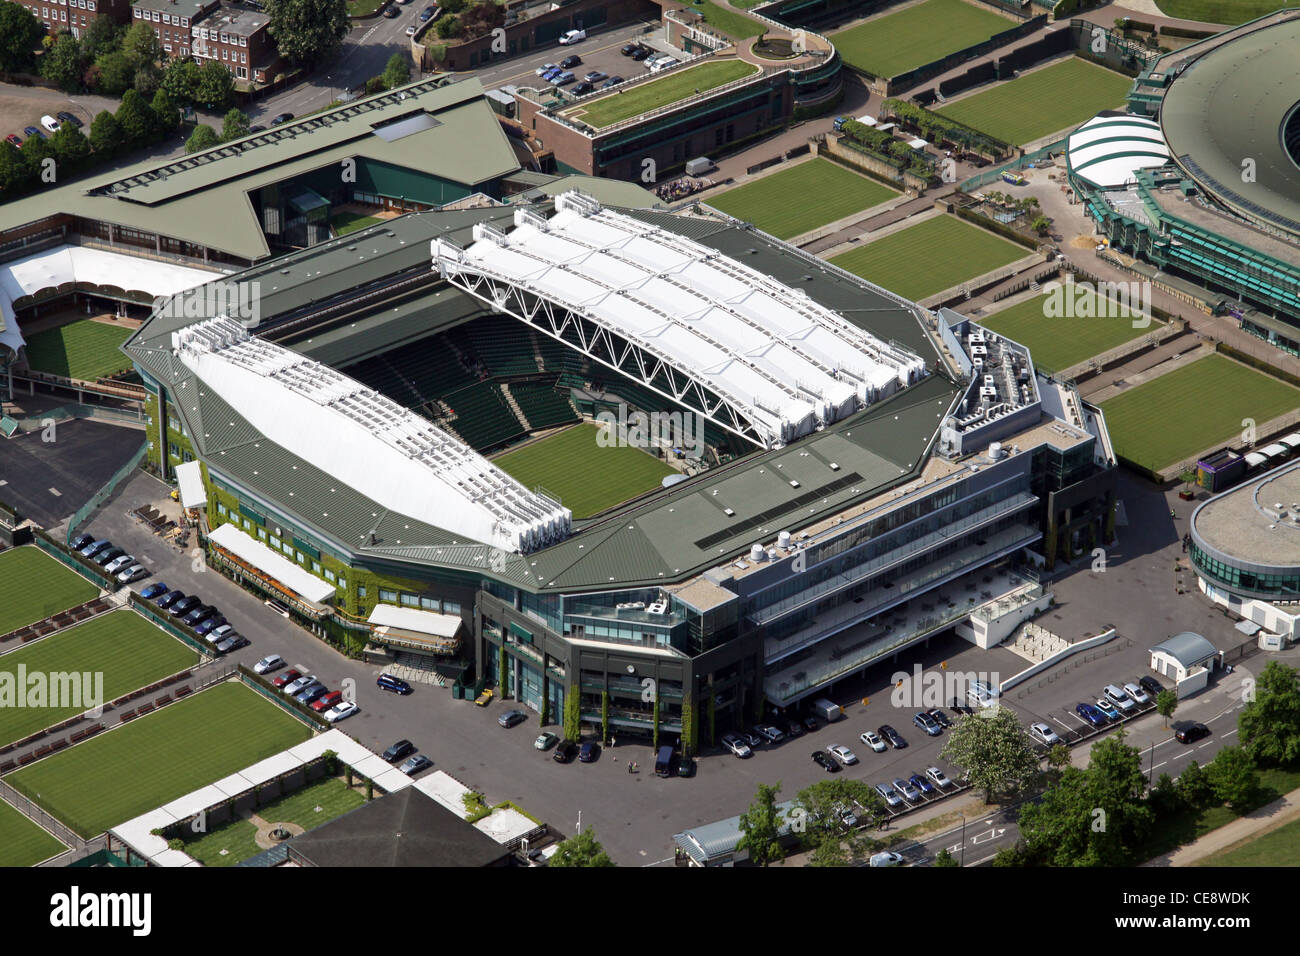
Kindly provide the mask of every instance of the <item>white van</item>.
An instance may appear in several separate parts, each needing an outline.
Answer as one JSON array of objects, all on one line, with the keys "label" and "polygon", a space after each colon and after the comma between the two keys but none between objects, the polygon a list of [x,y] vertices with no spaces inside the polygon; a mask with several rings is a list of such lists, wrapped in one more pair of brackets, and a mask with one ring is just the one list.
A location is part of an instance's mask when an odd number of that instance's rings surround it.
[{"label": "white van", "polygon": [[981,681],[972,679],[967,687],[967,695],[968,701],[973,701],[981,707],[990,707],[996,705],[999,694],[998,690]]},{"label": "white van", "polygon": [[1121,712],[1126,713],[1133,711],[1136,706],[1135,701],[1116,685],[1106,685],[1103,690],[1106,698],[1114,704]]}]

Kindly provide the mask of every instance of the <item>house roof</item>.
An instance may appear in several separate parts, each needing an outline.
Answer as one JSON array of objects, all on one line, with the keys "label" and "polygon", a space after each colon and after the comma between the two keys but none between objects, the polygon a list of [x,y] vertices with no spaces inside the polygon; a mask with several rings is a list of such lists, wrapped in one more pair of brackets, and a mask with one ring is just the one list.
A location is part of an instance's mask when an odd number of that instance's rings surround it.
[{"label": "house roof", "polygon": [[1151,648],[1152,653],[1161,652],[1174,658],[1184,668],[1194,666],[1219,653],[1212,643],[1202,635],[1190,631],[1177,634]]}]

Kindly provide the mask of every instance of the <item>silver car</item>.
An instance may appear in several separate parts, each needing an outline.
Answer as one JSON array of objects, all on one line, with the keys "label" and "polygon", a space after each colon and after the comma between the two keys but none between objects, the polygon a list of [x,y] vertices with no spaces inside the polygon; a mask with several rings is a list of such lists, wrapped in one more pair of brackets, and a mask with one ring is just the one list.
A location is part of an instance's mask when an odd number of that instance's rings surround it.
[{"label": "silver car", "polygon": [[921,798],[921,793],[915,786],[908,781],[900,778],[893,781],[892,786],[899,792],[910,802],[918,802]]},{"label": "silver car", "polygon": [[1060,738],[1048,724],[1044,722],[1036,722],[1030,725],[1029,733],[1036,740],[1048,746],[1054,746],[1062,742]]},{"label": "silver car", "polygon": [[878,784],[873,787],[890,808],[896,808],[901,806],[903,802],[901,798],[895,790],[889,784]]},{"label": "silver car", "polygon": [[752,754],[752,750],[747,742],[737,735],[733,734],[728,734],[722,738],[721,743],[736,756],[742,758],[750,757]]}]

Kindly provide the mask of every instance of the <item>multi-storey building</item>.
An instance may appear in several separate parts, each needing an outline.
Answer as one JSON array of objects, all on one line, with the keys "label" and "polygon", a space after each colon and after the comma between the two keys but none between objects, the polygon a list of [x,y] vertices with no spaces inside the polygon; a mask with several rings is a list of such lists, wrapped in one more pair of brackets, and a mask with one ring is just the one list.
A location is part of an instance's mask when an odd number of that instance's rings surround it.
[{"label": "multi-storey building", "polygon": [[201,63],[210,60],[223,63],[236,79],[264,83],[273,79],[283,62],[268,29],[270,19],[264,12],[222,3],[191,27],[191,55]]},{"label": "multi-storey building", "polygon": [[191,32],[193,25],[219,6],[219,0],[136,0],[132,5],[133,21],[148,22],[152,26],[165,53],[171,58],[183,58],[191,55]]},{"label": "multi-storey building", "polygon": [[125,23],[131,16],[130,0],[17,0],[46,26],[50,34],[66,31],[79,38],[96,16],[106,16],[120,23]]}]

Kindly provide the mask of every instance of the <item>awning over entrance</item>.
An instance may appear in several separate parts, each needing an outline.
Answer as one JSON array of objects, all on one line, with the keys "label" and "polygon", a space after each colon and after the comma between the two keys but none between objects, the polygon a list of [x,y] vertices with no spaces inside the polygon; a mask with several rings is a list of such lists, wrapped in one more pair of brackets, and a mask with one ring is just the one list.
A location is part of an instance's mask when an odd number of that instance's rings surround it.
[{"label": "awning over entrance", "polygon": [[196,461],[190,461],[176,466],[174,470],[177,478],[182,506],[188,509],[206,506],[206,493],[202,479],[200,462]]},{"label": "awning over entrance", "polygon": [[322,604],[328,602],[336,592],[334,586],[317,578],[282,556],[268,546],[242,532],[231,523],[219,525],[209,536],[210,541],[307,601]]},{"label": "awning over entrance", "polygon": [[463,620],[457,615],[446,614],[393,605],[381,604],[375,607],[368,619],[377,638],[387,643],[438,653],[452,653],[458,648]]}]

